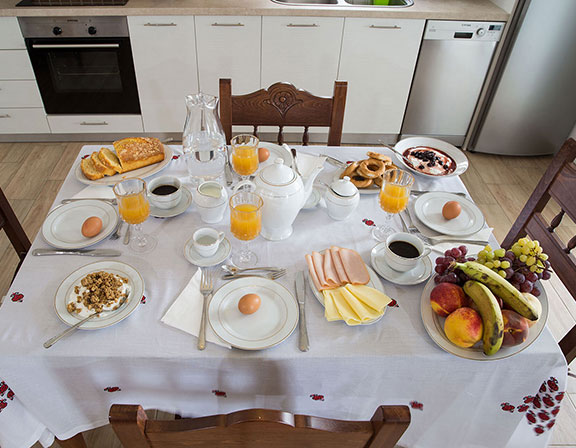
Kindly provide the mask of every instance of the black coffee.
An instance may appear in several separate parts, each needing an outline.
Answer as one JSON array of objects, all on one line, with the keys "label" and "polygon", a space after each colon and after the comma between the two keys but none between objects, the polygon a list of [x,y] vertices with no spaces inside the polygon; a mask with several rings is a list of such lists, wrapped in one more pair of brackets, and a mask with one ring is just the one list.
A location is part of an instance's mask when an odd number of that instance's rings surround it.
[{"label": "black coffee", "polygon": [[410,243],[403,241],[395,241],[390,243],[389,247],[392,252],[402,257],[407,258],[415,258],[420,256],[420,252],[415,246]]},{"label": "black coffee", "polygon": [[152,193],[156,195],[168,195],[173,193],[177,191],[178,190],[176,186],[170,185],[160,185],[153,190]]}]

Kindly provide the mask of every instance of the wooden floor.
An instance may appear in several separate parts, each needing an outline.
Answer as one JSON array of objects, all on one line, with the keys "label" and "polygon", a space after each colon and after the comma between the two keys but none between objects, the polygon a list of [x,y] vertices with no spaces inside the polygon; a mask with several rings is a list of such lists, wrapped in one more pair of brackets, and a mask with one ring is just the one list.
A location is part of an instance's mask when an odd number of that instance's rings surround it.
[{"label": "wooden floor", "polygon": [[[35,237],[67,173],[75,160],[82,143],[0,143],[0,184],[31,240]],[[461,177],[476,203],[482,210],[497,239],[502,240],[550,162],[551,157],[517,158],[468,153],[471,168]],[[544,285],[551,305],[549,326],[555,338],[560,339],[576,322],[576,304],[558,279],[554,277]],[[552,437],[551,446],[576,447],[576,378],[569,377],[568,398],[563,401],[562,409]],[[7,292],[17,258],[3,232],[0,239],[0,298]],[[121,447],[110,427],[106,426],[84,433],[88,446],[96,448],[112,448]],[[576,234],[576,225],[571,222],[562,224],[559,230],[560,237],[566,241]],[[545,215],[549,220],[559,209],[554,205],[545,211]],[[576,372],[576,361],[572,366],[572,371]],[[171,417],[163,414],[164,419]]]}]

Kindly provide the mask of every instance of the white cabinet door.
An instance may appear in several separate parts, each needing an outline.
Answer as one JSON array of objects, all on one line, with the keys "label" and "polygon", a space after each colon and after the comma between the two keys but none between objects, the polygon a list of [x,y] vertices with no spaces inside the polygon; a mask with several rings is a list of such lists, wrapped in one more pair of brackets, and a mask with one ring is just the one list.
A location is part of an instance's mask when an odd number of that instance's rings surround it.
[{"label": "white cabinet door", "polygon": [[0,108],[0,134],[5,133],[9,134],[28,133],[50,133],[50,129],[47,120],[46,115],[43,108]]},{"label": "white cabinet door", "polygon": [[338,74],[338,65],[344,19],[340,18],[312,17],[263,17],[262,38],[262,87],[268,87],[274,83],[282,81],[294,84],[296,87],[310,91],[313,95],[331,96],[333,92],[333,86]]},{"label": "white cabinet door", "polygon": [[186,116],[185,95],[198,92],[198,81],[195,44],[194,16],[170,16],[152,17],[138,16],[128,18],[134,62],[145,132],[182,132]]},{"label": "white cabinet door", "polygon": [[92,133],[143,133],[142,118],[138,115],[49,115],[47,118],[52,133],[71,133],[75,134]]},{"label": "white cabinet door", "polygon": [[0,50],[0,80],[4,80],[25,79],[34,80],[35,76],[32,67],[27,50]]},{"label": "white cabinet door", "polygon": [[0,49],[6,50],[25,49],[25,43],[16,17],[0,17]]},{"label": "white cabinet door", "polygon": [[42,100],[36,82],[31,80],[20,80],[4,81],[0,80],[0,108],[25,108],[29,107],[34,108],[42,108],[43,106]]},{"label": "white cabinet door", "polygon": [[347,18],[345,22],[339,73],[339,79],[348,81],[348,91],[343,133],[399,134],[413,76],[425,22],[424,20]]},{"label": "white cabinet door", "polygon": [[207,16],[195,16],[198,59],[199,83],[201,91],[208,94],[219,96],[219,78],[232,78],[233,95],[237,95],[252,92],[260,89],[260,56],[261,34],[261,17]]}]

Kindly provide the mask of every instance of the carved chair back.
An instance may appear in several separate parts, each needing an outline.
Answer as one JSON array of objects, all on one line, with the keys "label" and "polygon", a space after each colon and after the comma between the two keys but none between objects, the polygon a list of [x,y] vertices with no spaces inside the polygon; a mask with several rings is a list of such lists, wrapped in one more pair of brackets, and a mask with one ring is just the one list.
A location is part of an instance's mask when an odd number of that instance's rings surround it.
[{"label": "carved chair back", "polygon": [[253,409],[238,411],[230,414],[168,421],[148,420],[145,412],[140,405],[113,405],[110,410],[109,420],[124,448],[172,448],[199,447],[210,448],[224,446],[231,448],[303,448],[393,448],[410,424],[410,409],[406,406],[379,406],[370,421],[343,421],[289,413],[275,410]]},{"label": "carved chair back", "polygon": [[298,89],[291,84],[279,82],[274,84],[268,88],[244,95],[232,95],[231,79],[220,79],[220,117],[228,144],[232,136],[232,125],[246,125],[253,126],[253,135],[258,136],[258,126],[278,126],[279,130],[277,140],[280,145],[284,142],[283,130],[284,126],[304,126],[303,145],[307,145],[309,141],[308,131],[310,126],[329,127],[328,146],[339,146],[341,142],[342,131],[347,91],[347,81],[335,81],[333,97],[318,97],[304,90]]},{"label": "carved chair back", "polygon": [[[576,140],[568,139],[556,155],[542,178],[502,243],[503,247],[510,247],[517,239],[526,235],[538,240],[548,256],[552,268],[566,287],[572,296],[576,299],[576,258],[572,252],[576,245],[576,234],[565,245],[555,232],[566,214],[576,223],[576,166],[574,162],[576,158]],[[560,346],[569,364],[576,356],[576,326],[574,326],[560,342]],[[552,198],[560,207],[560,211],[548,224],[543,217],[542,212]]]},{"label": "carved chair back", "polygon": [[20,259],[16,272],[17,272],[31,246],[32,245],[8,201],[1,188],[0,189],[0,229],[4,229],[7,236],[18,255]]}]

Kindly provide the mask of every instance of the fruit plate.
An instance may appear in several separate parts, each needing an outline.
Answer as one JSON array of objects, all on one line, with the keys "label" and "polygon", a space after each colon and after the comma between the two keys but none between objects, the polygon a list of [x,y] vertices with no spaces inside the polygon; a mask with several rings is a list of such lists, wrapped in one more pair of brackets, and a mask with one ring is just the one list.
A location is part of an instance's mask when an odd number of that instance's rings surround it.
[{"label": "fruit plate", "polygon": [[529,329],[528,337],[523,343],[513,346],[504,346],[494,355],[488,356],[483,353],[481,341],[472,347],[468,348],[459,347],[448,340],[444,332],[443,327],[445,319],[437,315],[432,309],[430,302],[430,294],[435,285],[433,275],[425,286],[421,298],[421,314],[424,326],[431,339],[441,348],[446,351],[457,356],[468,359],[482,361],[489,361],[507,358],[520,352],[532,344],[538,338],[546,324],[549,311],[547,296],[540,281],[536,284],[541,292],[539,299],[542,306],[542,313],[539,320]]}]

